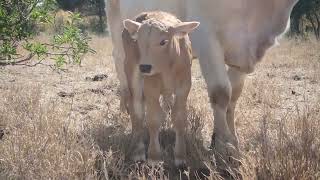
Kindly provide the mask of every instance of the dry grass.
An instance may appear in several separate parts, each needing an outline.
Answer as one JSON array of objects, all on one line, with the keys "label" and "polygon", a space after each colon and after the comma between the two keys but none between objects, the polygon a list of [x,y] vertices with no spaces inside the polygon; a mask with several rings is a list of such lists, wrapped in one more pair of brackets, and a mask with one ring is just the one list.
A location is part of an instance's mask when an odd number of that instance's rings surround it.
[{"label": "dry grass", "polygon": [[[4,133],[0,143],[0,179],[156,179],[196,179],[206,174],[208,179],[220,179],[212,162],[214,158],[211,151],[207,149],[212,131],[213,121],[212,113],[206,93],[206,89],[197,61],[193,67],[193,84],[189,100],[189,125],[187,149],[189,169],[183,173],[173,168],[173,157],[174,133],[170,130],[171,124],[164,124],[160,139],[163,150],[164,164],[151,168],[144,165],[137,165],[128,160],[134,140],[130,135],[130,119],[118,110],[119,99],[118,84],[111,56],[111,44],[107,37],[95,37],[92,42],[93,48],[97,50],[97,54],[89,55],[84,59],[82,67],[70,66],[66,72],[55,72],[47,66],[41,65],[35,67],[9,66],[0,69],[0,135]],[[320,72],[319,42],[295,40],[284,40],[281,46],[271,50],[263,62],[259,65],[254,73],[248,76],[243,93],[236,110],[237,128],[243,157],[240,171],[244,179],[320,179]],[[97,74],[104,74],[109,76],[101,81],[90,81],[89,78]]]}]

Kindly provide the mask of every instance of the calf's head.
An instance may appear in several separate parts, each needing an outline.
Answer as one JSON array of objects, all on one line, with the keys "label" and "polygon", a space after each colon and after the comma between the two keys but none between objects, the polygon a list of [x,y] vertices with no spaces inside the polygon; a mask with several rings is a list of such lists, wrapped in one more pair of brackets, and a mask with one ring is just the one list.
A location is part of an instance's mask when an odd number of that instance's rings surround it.
[{"label": "calf's head", "polygon": [[184,38],[187,34],[191,32],[199,26],[199,22],[180,22],[173,26],[168,25],[158,20],[154,19],[150,19],[146,20],[142,23],[127,19],[123,21],[124,26],[128,31],[131,35],[133,39],[137,41],[139,52],[139,58],[138,62],[139,68],[141,73],[145,75],[154,75],[159,73],[164,72],[169,69],[179,55],[180,55],[179,38]]}]

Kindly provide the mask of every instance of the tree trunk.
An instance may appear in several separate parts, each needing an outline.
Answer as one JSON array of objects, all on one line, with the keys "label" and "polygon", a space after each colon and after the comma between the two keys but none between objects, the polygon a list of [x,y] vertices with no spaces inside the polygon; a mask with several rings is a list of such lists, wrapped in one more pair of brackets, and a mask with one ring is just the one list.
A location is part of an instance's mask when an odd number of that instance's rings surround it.
[{"label": "tree trunk", "polygon": [[301,34],[300,27],[301,16],[294,16],[292,17],[291,26],[291,30],[292,34],[296,35]]},{"label": "tree trunk", "polygon": [[98,0],[98,9],[99,23],[99,31],[101,32],[105,31],[104,30],[103,23],[104,25],[103,16],[104,8],[102,0]]}]

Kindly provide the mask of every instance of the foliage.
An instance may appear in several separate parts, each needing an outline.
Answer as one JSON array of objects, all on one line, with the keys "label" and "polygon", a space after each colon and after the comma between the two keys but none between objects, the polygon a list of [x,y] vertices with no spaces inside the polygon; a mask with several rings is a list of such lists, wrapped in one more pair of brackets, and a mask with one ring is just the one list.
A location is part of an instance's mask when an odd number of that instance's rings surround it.
[{"label": "foliage", "polygon": [[89,43],[90,38],[84,35],[81,31],[77,26],[81,20],[80,15],[78,14],[72,14],[71,16],[71,20],[67,22],[67,24],[64,28],[63,33],[58,35],[54,36],[53,40],[53,44],[55,44],[52,49],[57,49],[61,51],[60,54],[55,54],[59,56],[55,59],[57,63],[62,65],[65,64],[60,62],[66,62],[64,57],[68,57],[70,63],[71,61],[76,63],[79,64],[81,63],[81,57],[85,54],[89,52],[94,52],[89,46],[88,41]]},{"label": "foliage", "polygon": [[[65,10],[73,11],[81,9],[86,9],[90,11],[99,11],[100,8],[104,9],[105,7],[105,1],[103,0],[57,0],[57,5],[58,3],[59,8],[61,8]],[[103,13],[104,15],[104,12]]]},{"label": "foliage", "polygon": [[[4,0],[0,2],[0,27],[2,27],[0,30],[0,64],[4,65],[9,64],[18,64],[35,57],[39,60],[37,64],[48,58],[48,57],[54,59],[58,68],[62,67],[65,63],[74,63],[81,64],[81,57],[85,54],[93,51],[88,45],[90,38],[80,30],[79,25],[81,18],[79,14],[70,14],[69,20],[63,26],[63,31],[58,34],[54,35],[50,42],[51,43],[43,43],[35,41],[34,38],[37,33],[37,26],[43,24],[53,23],[53,19],[56,6],[56,0],[26,0],[22,1],[18,0]],[[25,53],[21,54],[17,51],[21,48],[28,53],[27,57]]]}]

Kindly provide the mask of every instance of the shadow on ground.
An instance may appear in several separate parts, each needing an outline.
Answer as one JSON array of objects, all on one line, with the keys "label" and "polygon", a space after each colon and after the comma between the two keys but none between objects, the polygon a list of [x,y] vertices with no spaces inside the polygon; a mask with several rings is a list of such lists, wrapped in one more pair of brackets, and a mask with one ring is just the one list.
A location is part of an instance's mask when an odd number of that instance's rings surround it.
[{"label": "shadow on ground", "polygon": [[[203,146],[203,141],[201,138],[197,138],[196,135],[191,133],[187,134],[187,167],[182,169],[176,168],[174,165],[174,155],[173,150],[175,142],[175,134],[173,130],[169,129],[162,130],[160,133],[160,143],[163,154],[163,163],[159,163],[159,166],[155,167],[150,167],[145,163],[136,163],[130,160],[131,153],[136,141],[133,135],[124,133],[125,126],[101,126],[92,130],[91,134],[98,147],[104,152],[103,157],[99,157],[97,163],[97,167],[104,177],[106,172],[109,178],[119,179],[136,177],[134,178],[145,177],[154,177],[168,179],[165,177],[170,177],[170,179],[174,179],[178,178],[185,179],[203,179],[207,176],[209,176],[212,166],[211,160],[213,156],[211,151]],[[144,139],[146,146],[149,142],[148,133],[144,133]]]}]

